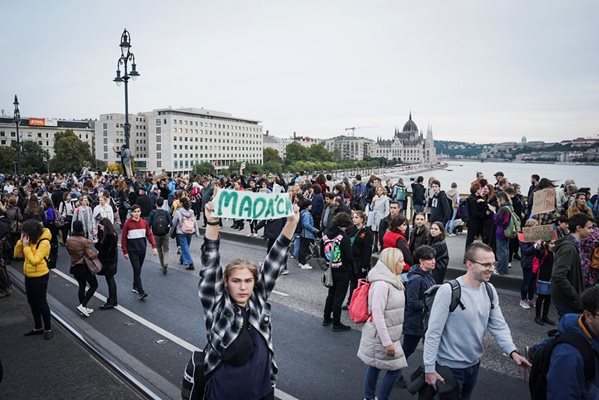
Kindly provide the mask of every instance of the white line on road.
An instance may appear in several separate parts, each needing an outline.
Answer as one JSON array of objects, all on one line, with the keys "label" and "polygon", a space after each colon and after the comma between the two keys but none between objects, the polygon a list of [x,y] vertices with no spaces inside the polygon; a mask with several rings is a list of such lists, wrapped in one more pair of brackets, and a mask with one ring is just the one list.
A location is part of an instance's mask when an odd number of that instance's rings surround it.
[{"label": "white line on road", "polygon": [[[188,342],[169,332],[124,307],[120,305],[114,308],[127,316],[133,319],[166,338],[184,348],[190,351],[203,351],[201,349]],[[275,389],[275,396],[282,400],[300,400],[276,388]],[[68,275],[57,269],[54,269],[53,272],[73,284],[78,285],[77,281]],[[93,296],[106,303],[107,298],[97,292]],[[283,296],[288,296],[287,294],[273,290],[273,292]]]},{"label": "white line on road", "polygon": [[272,293],[282,296],[287,297],[290,295],[276,290],[272,290]]}]

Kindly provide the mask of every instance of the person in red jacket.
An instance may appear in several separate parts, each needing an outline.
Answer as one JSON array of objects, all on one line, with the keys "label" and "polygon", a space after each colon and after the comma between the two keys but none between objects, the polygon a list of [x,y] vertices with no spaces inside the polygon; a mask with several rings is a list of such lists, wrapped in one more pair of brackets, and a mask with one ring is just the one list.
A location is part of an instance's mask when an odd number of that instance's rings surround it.
[{"label": "person in red jacket", "polygon": [[[383,237],[383,249],[391,247],[396,247],[402,252],[405,264],[404,267],[404,272],[408,271],[413,263],[413,260],[406,237],[406,232],[408,225],[408,220],[401,214],[391,219],[389,227]],[[381,231],[380,234],[384,234]]]},{"label": "person in red jacket", "polygon": [[146,252],[146,239],[151,243],[153,256],[157,256],[157,250],[155,241],[150,227],[146,221],[141,218],[141,210],[139,205],[136,204],[131,207],[131,218],[125,221],[122,228],[121,244],[124,258],[130,260],[133,270],[133,286],[132,291],[139,295],[139,299],[143,300],[148,296],[143,289],[141,278],[141,272]]}]

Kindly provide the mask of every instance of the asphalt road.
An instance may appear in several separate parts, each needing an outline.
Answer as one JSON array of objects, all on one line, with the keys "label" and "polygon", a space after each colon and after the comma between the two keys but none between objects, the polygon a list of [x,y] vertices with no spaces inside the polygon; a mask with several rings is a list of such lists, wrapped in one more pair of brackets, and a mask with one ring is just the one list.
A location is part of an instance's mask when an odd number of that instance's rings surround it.
[{"label": "asphalt road", "polygon": [[[142,303],[132,291],[132,274],[129,262],[120,257],[117,278],[119,308],[108,311],[99,310],[102,300],[95,297],[88,306],[97,309],[89,318],[81,317],[75,308],[78,304],[76,283],[69,274],[69,257],[64,248],[60,247],[58,271],[52,273],[49,288],[51,307],[57,308],[91,340],[105,348],[125,365],[137,372],[165,398],[179,398],[182,372],[193,346],[202,348],[205,343],[205,333],[197,291],[198,271],[186,271],[178,264],[175,243],[171,241],[170,268],[166,277],[161,274],[157,258],[148,253],[142,274],[143,283],[149,297]],[[279,370],[277,397],[284,399],[342,399],[361,398],[363,391],[363,378],[365,367],[356,356],[360,338],[360,327],[352,323],[352,331],[336,333],[321,326],[326,289],[320,284],[321,270],[299,270],[296,260],[288,260],[290,274],[281,277],[270,300],[272,304],[273,338]],[[522,378],[522,373],[498,348],[491,336],[485,338],[486,350],[482,360],[478,383],[473,398],[505,399],[508,392],[511,398],[528,398],[527,384]],[[522,349],[526,345],[537,342],[544,336],[547,329],[533,323],[534,310],[522,310],[518,305],[519,293],[499,290],[501,306],[517,346]],[[239,238],[243,241],[221,240],[221,261],[223,265],[234,258],[243,257],[258,262],[265,258],[265,247]],[[199,267],[200,244],[203,238],[194,238],[192,244],[193,257]],[[408,370],[412,371],[421,363],[422,355],[420,349],[410,358]],[[417,398],[406,391],[395,389],[392,398]],[[98,294],[107,296],[105,279],[98,275],[99,285]]]}]

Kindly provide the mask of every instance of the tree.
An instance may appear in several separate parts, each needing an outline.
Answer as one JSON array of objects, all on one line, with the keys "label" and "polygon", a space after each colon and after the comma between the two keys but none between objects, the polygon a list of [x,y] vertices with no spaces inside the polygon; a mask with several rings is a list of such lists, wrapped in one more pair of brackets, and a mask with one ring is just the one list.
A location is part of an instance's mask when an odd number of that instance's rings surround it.
[{"label": "tree", "polygon": [[286,146],[286,155],[285,164],[292,164],[297,161],[304,161],[308,159],[308,149],[295,141]]},{"label": "tree", "polygon": [[[36,142],[29,140],[21,142],[21,173],[25,174],[38,173],[43,173],[47,171],[47,163],[49,159],[49,152],[45,150]],[[11,145],[16,153],[16,141],[11,144]],[[13,171],[15,166],[13,166],[9,171]]]},{"label": "tree", "polygon": [[11,174],[15,172],[16,158],[16,152],[14,148],[7,146],[0,146],[0,170],[4,173]]},{"label": "tree", "polygon": [[333,157],[332,153],[328,151],[325,147],[323,143],[318,143],[320,144],[315,144],[311,146],[308,150],[309,160],[319,162],[326,161],[332,161]]},{"label": "tree", "polygon": [[267,147],[263,149],[263,160],[264,164],[271,162],[275,162],[282,163],[282,160],[280,156],[279,151],[273,148]]},{"label": "tree", "polygon": [[192,172],[197,175],[204,175],[215,174],[216,170],[212,163],[208,162],[200,162],[202,163],[198,163],[193,166]]},{"label": "tree", "polygon": [[80,171],[85,165],[89,165],[95,161],[91,155],[88,143],[81,141],[72,130],[66,130],[66,131],[56,133],[54,145],[54,156],[51,161],[52,169],[58,172],[71,172]]}]

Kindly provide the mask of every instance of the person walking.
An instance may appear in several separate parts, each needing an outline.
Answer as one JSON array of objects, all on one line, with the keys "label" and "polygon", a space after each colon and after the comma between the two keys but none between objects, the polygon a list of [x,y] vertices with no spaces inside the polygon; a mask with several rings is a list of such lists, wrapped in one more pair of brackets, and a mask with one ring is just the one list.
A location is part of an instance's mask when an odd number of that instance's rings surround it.
[{"label": "person walking", "polygon": [[[83,316],[88,317],[95,310],[87,307],[88,304],[98,287],[98,283],[95,275],[91,273],[86,264],[85,257],[93,260],[98,257],[92,248],[92,241],[86,238],[82,221],[73,221],[73,227],[72,234],[67,240],[66,246],[71,258],[71,264],[70,273],[74,276],[78,283],[78,296],[79,304],[76,308]],[[86,288],[89,283],[89,288],[86,292]]]},{"label": "person walking", "polygon": [[504,192],[498,192],[496,195],[498,203],[498,209],[493,218],[493,221],[495,225],[497,261],[498,262],[497,271],[498,275],[506,275],[509,273],[508,268],[508,238],[505,237],[504,231],[509,225],[511,217],[511,203],[508,195]]},{"label": "person walking", "polygon": [[429,229],[426,224],[426,215],[421,212],[414,215],[414,228],[411,230],[409,238],[409,249],[414,259],[415,252],[419,247],[426,244],[428,240],[429,234]]},{"label": "person walking", "polygon": [[53,333],[51,327],[51,321],[50,310],[46,297],[49,278],[49,269],[46,261],[50,255],[51,245],[51,234],[49,230],[43,227],[41,223],[33,219],[29,219],[23,223],[20,238],[17,242],[14,249],[14,258],[24,257],[23,269],[23,273],[25,277],[25,287],[27,299],[29,304],[34,321],[34,328],[30,331],[26,332],[23,336],[44,335],[44,339],[49,340],[53,338]]},{"label": "person walking", "polygon": [[194,235],[199,237],[199,232],[194,212],[191,208],[190,198],[184,197],[179,198],[179,206],[176,211],[172,222],[172,229],[176,229],[176,234],[181,248],[180,263],[184,265],[186,270],[193,270],[195,269],[191,255],[191,249],[190,249],[192,237]]},{"label": "person walking", "polygon": [[359,359],[367,365],[365,374],[364,393],[364,399],[371,400],[375,399],[377,382],[381,370],[387,371],[378,392],[378,400],[387,400],[396,380],[401,373],[401,369],[408,365],[402,348],[401,341],[404,319],[405,298],[404,287],[399,276],[404,268],[403,255],[397,248],[391,247],[382,250],[378,261],[368,274],[368,279],[371,283],[368,295],[368,308],[371,312],[371,317],[367,320],[362,329],[360,344],[357,355]]},{"label": "person walking", "polygon": [[274,400],[274,387],[276,383],[277,368],[272,340],[269,297],[285,265],[288,248],[299,220],[299,209],[295,204],[293,215],[288,218],[278,238],[273,244],[260,270],[252,261],[241,259],[232,260],[224,269],[219,265],[220,259],[220,220],[212,215],[213,204],[209,201],[204,209],[207,225],[201,257],[200,279],[198,287],[209,345],[205,348],[203,361],[204,373],[208,378],[204,395],[207,400],[230,399],[259,400]]},{"label": "person walking", "polygon": [[133,285],[132,292],[138,294],[140,300],[145,300],[149,295],[144,291],[141,278],[141,272],[146,253],[146,240],[150,242],[153,256],[157,255],[156,243],[151,230],[147,222],[141,218],[141,208],[135,203],[131,208],[132,217],[127,219],[123,225],[121,236],[121,245],[124,258],[130,260],[133,271]]},{"label": "person walking", "polygon": [[102,310],[112,309],[118,305],[116,281],[114,277],[117,273],[118,251],[118,239],[114,224],[107,218],[103,218],[98,225],[98,237],[95,246],[98,251],[98,258],[102,264],[102,270],[97,274],[104,275],[107,283],[108,291],[108,296],[106,302],[98,308]]},{"label": "person walking", "polygon": [[328,240],[332,247],[330,250],[333,254],[341,253],[338,257],[334,257],[341,262],[335,262],[331,261],[329,267],[331,269],[333,280],[333,285],[328,288],[328,293],[325,302],[323,321],[323,326],[333,325],[333,331],[337,332],[351,330],[350,326],[341,323],[341,315],[342,307],[349,285],[350,271],[353,267],[353,259],[350,238],[345,234],[346,229],[352,225],[352,219],[347,213],[338,213],[333,219],[329,228],[323,237],[323,241],[326,245]]},{"label": "person walking", "polygon": [[441,222],[438,221],[431,224],[429,237],[427,244],[435,250],[435,258],[436,264],[434,269],[431,273],[436,284],[442,284],[447,270],[449,259],[448,248],[445,241],[446,233]]},{"label": "person walking", "polygon": [[371,267],[370,260],[371,260],[373,241],[373,235],[369,228],[365,226],[366,216],[363,211],[357,210],[352,212],[352,220],[353,224],[346,231],[347,236],[349,237],[352,250],[352,260],[353,258],[352,268],[350,271],[350,277],[349,294],[347,302],[342,309],[347,309],[351,300],[352,295],[357,286],[358,280],[365,278]]},{"label": "person walking", "polygon": [[66,241],[70,232],[73,219],[74,209],[71,200],[71,196],[70,192],[65,192],[61,201],[58,207],[58,213],[64,221],[63,226],[60,228],[62,237],[62,246],[66,245]]},{"label": "person walking", "polygon": [[[72,225],[76,221],[81,221],[83,225],[84,236],[89,240],[93,240],[94,236],[94,228],[93,211],[89,205],[89,200],[87,196],[82,196],[78,203],[78,207],[74,211]],[[71,226],[71,231],[74,231],[73,226]]]},{"label": "person walking", "polygon": [[300,241],[298,259],[300,269],[308,270],[313,268],[307,262],[307,256],[309,251],[309,247],[318,233],[320,232],[314,225],[314,220],[311,212],[312,204],[310,200],[305,199],[300,202],[300,208],[301,225],[299,233]]},{"label": "person walking", "polygon": [[166,275],[168,270],[169,252],[169,233],[172,222],[170,213],[164,209],[165,199],[159,196],[156,200],[155,209],[150,214],[148,218],[148,222],[152,230],[157,247],[161,267],[163,275]]},{"label": "person walking", "polygon": [[110,203],[109,197],[110,197],[108,192],[104,192],[102,195],[98,196],[99,204],[94,207],[92,215],[93,221],[93,234],[94,240],[97,240],[99,222],[106,218],[110,220],[110,222],[114,224],[114,213]]},{"label": "person walking", "polygon": [[378,186],[375,191],[376,193],[370,204],[370,212],[368,215],[368,225],[373,233],[374,239],[374,246],[373,251],[378,252],[379,235],[384,235],[386,232],[379,232],[380,221],[385,218],[389,213],[389,199],[383,186]]}]

